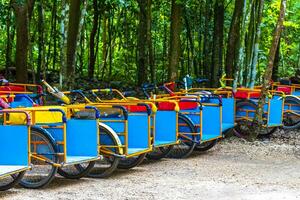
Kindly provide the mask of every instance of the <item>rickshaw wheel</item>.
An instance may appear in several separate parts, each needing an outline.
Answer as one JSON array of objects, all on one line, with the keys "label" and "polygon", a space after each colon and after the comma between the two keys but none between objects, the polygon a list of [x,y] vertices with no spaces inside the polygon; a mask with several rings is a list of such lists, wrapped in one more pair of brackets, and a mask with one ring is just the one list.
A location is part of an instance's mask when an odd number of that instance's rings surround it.
[{"label": "rickshaw wheel", "polygon": [[[0,178],[0,191],[4,191],[9,189],[13,187],[17,184],[18,184],[20,180],[21,180],[25,173],[25,170],[24,172],[16,173],[18,174],[13,174],[9,176],[4,178]],[[3,179],[7,179],[9,180],[5,180],[5,183]]]},{"label": "rickshaw wheel", "polygon": [[68,179],[79,179],[87,175],[94,166],[95,165],[95,161],[90,161],[92,162],[88,162],[81,164],[80,163],[80,167],[77,167],[77,165],[65,166],[67,167],[58,168],[58,174]]},{"label": "rickshaw wheel", "polygon": [[[88,172],[87,176],[93,178],[105,178],[109,176],[116,170],[119,163],[120,158],[116,156],[106,154],[102,154],[103,158],[99,160],[95,161],[93,168]],[[103,145],[103,137],[105,137],[106,146],[107,145],[117,146],[119,145],[118,138],[116,138],[112,132],[106,128],[100,125],[99,124],[100,142],[101,142],[100,146]],[[87,167],[82,164],[75,165],[75,167],[79,170],[83,170]],[[115,153],[115,154],[119,154],[118,148],[111,148],[109,149]]]},{"label": "rickshaw wheel", "polygon": [[168,155],[168,157],[173,158],[185,158],[189,156],[193,151],[196,145],[196,137],[195,135],[191,135],[188,140],[186,137],[183,137],[187,135],[180,134],[180,132],[191,133],[196,133],[196,131],[195,127],[189,118],[188,119],[185,115],[179,114],[178,117],[179,125],[178,126],[179,133],[178,138],[180,143],[174,146]]},{"label": "rickshaw wheel", "polygon": [[[249,127],[252,126],[252,121],[248,120],[240,120],[239,122],[238,120],[237,126],[235,126],[233,130],[235,135],[238,137],[247,139],[248,137],[249,139]],[[243,100],[236,103],[236,111],[245,106],[248,106],[253,108],[253,110],[256,110],[257,106],[256,104],[251,101],[247,100]],[[277,127],[267,127],[262,129],[259,135],[262,136],[268,136],[275,132],[277,129]],[[264,117],[266,117],[265,115]]]},{"label": "rickshaw wheel", "polygon": [[121,158],[119,163],[117,167],[117,168],[122,169],[130,169],[135,167],[142,163],[146,156],[146,153],[142,154],[138,156],[134,156],[129,158]]},{"label": "rickshaw wheel", "polygon": [[167,156],[170,152],[174,146],[172,145],[164,147],[162,147],[154,148],[154,150],[146,155],[146,158],[152,160],[158,160],[163,158]]},{"label": "rickshaw wheel", "polygon": [[[22,186],[26,188],[35,189],[47,186],[53,179],[57,171],[57,167],[53,166],[48,161],[47,163],[36,159],[31,157],[31,170],[26,171],[23,177],[19,183]],[[31,131],[31,152],[37,155],[44,155],[50,161],[57,164],[58,158],[56,152],[56,147],[54,141],[41,129],[32,126]],[[46,167],[46,171],[42,171],[45,169]],[[35,148],[37,151],[36,153]]]},{"label": "rickshaw wheel", "polygon": [[[284,112],[283,123],[283,129],[288,130],[296,129],[300,127],[300,117],[294,114],[286,112]],[[300,101],[299,99],[292,96],[287,96],[285,100],[285,104],[289,104],[300,105]]]},{"label": "rickshaw wheel", "polygon": [[196,145],[194,150],[197,151],[203,152],[207,151],[212,148],[217,144],[217,140],[214,140],[210,141],[204,142],[200,144],[198,144]]}]

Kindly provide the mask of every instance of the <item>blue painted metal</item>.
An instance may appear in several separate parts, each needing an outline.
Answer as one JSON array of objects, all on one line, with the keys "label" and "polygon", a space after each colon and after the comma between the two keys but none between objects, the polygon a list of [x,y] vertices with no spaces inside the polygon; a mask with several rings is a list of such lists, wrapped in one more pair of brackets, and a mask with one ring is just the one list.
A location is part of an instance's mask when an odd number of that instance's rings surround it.
[{"label": "blue painted metal", "polygon": [[222,131],[223,133],[230,129],[234,127],[235,123],[235,102],[234,98],[222,98],[222,105],[223,103],[222,110]]},{"label": "blue painted metal", "polygon": [[202,135],[201,142],[203,142],[217,138],[222,136],[221,123],[221,107],[219,106],[205,106],[205,103],[203,107],[202,126]]},{"label": "blue painted metal", "polygon": [[177,140],[176,132],[176,128],[177,124],[176,125],[177,118],[176,120],[177,116],[176,111],[157,111],[156,113],[155,128],[154,147],[157,146],[172,144],[174,144]]},{"label": "blue painted metal", "polygon": [[10,126],[0,125],[0,176],[1,176],[14,173],[16,171],[21,170],[25,170],[27,169],[29,165],[28,160],[29,156],[28,145],[28,127],[26,126]]}]

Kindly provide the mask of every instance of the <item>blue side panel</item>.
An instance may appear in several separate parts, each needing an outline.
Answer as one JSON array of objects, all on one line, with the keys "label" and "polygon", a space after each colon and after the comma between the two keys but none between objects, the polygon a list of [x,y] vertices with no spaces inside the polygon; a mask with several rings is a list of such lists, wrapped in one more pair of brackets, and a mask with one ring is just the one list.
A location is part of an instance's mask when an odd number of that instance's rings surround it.
[{"label": "blue side panel", "polygon": [[[46,130],[48,131],[55,140],[57,142],[63,142],[63,129],[61,128],[47,128]],[[63,145],[58,145],[58,151],[59,153],[63,153],[64,151]],[[59,125],[62,126],[62,124]]]},{"label": "blue side panel", "polygon": [[222,132],[224,132],[234,127],[235,121],[235,103],[234,98],[223,98],[222,100],[223,104],[222,109]]},{"label": "blue side panel", "polygon": [[202,135],[201,142],[207,141],[217,137],[222,136],[221,129],[221,115],[220,111],[221,107],[217,106],[204,106],[203,109]]},{"label": "blue side panel", "polygon": [[297,90],[293,92],[292,95],[299,96],[300,96],[300,91],[298,90]]},{"label": "blue side panel", "polygon": [[156,114],[155,134],[154,142],[154,146],[162,145],[166,145],[171,143],[175,143],[177,141],[176,132],[176,123],[177,119],[176,118],[176,112],[174,111],[157,111]]},{"label": "blue side panel", "polygon": [[1,124],[0,129],[0,165],[17,165],[28,166],[28,134],[28,130],[27,126],[2,126]]},{"label": "blue side panel", "polygon": [[97,150],[98,146],[97,142],[98,136],[97,138],[98,129],[97,120],[84,120],[72,119],[67,121],[67,138],[66,142],[67,146],[67,156],[84,156],[97,157]]},{"label": "blue side panel", "polygon": [[128,149],[132,148],[133,149],[139,149],[139,151],[146,150],[149,148],[149,143],[150,139],[148,133],[149,126],[148,123],[148,117],[147,113],[137,113],[137,115],[133,114],[129,114],[128,119]]},{"label": "blue side panel", "polygon": [[279,98],[275,96],[274,98],[270,100],[270,106],[268,126],[280,126],[282,123],[283,111],[282,109],[283,105],[283,101],[282,97],[280,100]]},{"label": "blue side panel", "polygon": [[[107,125],[111,128],[119,135],[119,139],[120,139],[122,144],[126,143],[125,142],[124,134],[125,130],[125,123],[121,122],[102,122]],[[105,118],[105,120],[120,120],[120,118]],[[105,141],[105,136],[104,138],[100,138],[101,144],[106,144]]]},{"label": "blue side panel", "polygon": [[251,107],[253,106],[244,105],[243,107],[240,107],[240,109],[236,110],[236,118],[238,119],[244,117],[246,117],[247,115],[246,109],[248,111],[254,111],[252,112],[248,112],[248,116],[250,118],[254,118],[255,114],[255,108]]},{"label": "blue side panel", "polygon": [[[181,112],[187,113],[189,113],[185,115],[193,122],[193,123],[196,128],[196,133],[199,133],[197,134],[195,139],[199,142],[200,140],[200,130],[201,122],[200,115],[199,113],[201,112],[199,107],[195,108],[197,109],[189,110],[185,110]],[[190,132],[187,128],[179,126],[179,132]],[[189,135],[185,135],[188,136],[192,139],[193,138]],[[180,121],[179,122],[180,124]]]}]

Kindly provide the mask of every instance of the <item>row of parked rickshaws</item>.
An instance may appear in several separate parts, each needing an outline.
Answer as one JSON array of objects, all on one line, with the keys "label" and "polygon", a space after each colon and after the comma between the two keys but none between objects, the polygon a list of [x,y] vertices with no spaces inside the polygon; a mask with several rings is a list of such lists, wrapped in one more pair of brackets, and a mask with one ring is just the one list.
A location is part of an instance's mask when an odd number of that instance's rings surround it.
[{"label": "row of parked rickshaws", "polygon": [[[185,79],[184,88],[179,90],[178,83],[168,83],[158,87],[151,85],[143,85],[142,90],[147,98],[128,97],[128,93],[123,93],[115,89],[95,89],[86,91],[78,90],[62,92],[43,81],[43,85],[47,94],[40,85],[28,84],[3,83],[0,87],[0,182],[0,190],[6,190],[18,184],[26,188],[36,189],[47,186],[53,179],[57,173],[65,178],[78,179],[85,176],[96,178],[102,178],[110,176],[117,169],[130,169],[140,164],[145,158],[157,160],[165,157],[172,158],[187,158],[194,150],[201,151],[206,151],[210,149],[232,129],[239,136],[243,136],[243,127],[251,122],[254,116],[260,94],[260,88],[252,89],[238,88],[234,93],[230,87],[215,88],[195,88],[191,87],[202,80],[189,80]],[[263,118],[265,130],[261,134],[271,134],[278,127],[293,129],[300,126],[300,94],[299,85],[284,83],[273,83],[266,101]]]}]

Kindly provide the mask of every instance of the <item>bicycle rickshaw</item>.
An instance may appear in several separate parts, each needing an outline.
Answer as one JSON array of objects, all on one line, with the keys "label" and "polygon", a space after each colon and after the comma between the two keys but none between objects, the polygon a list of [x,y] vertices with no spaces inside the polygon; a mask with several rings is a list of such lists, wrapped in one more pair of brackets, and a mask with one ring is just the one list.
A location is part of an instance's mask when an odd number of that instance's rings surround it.
[{"label": "bicycle rickshaw", "polygon": [[[21,180],[25,173],[25,171],[30,169],[30,150],[29,146],[30,134],[30,130],[31,122],[28,113],[21,111],[17,111],[12,110],[8,111],[0,111],[2,122],[0,126],[0,175],[0,191],[7,190],[17,184]],[[21,124],[9,125],[5,123],[5,117],[10,113],[16,113],[23,114],[27,123]]]},{"label": "bicycle rickshaw", "polygon": [[[20,183],[23,187],[30,188],[38,188],[43,187],[50,183],[57,171],[63,177],[77,179],[83,177],[90,171],[93,166],[95,161],[99,159],[98,144],[99,141],[98,126],[99,111],[94,107],[77,105],[72,107],[54,106],[44,106],[21,108],[14,108],[14,113],[11,112],[11,109],[5,109],[1,111],[10,114],[5,114],[3,123],[14,126],[18,124],[25,124],[25,117],[15,112],[26,112],[32,120],[32,125],[30,128],[30,143],[31,147],[30,152],[30,170],[26,171]],[[84,119],[75,117],[76,110],[92,110],[94,114],[93,118]],[[28,105],[28,102],[22,102],[27,105]],[[17,105],[22,105],[19,101]],[[79,166],[86,166],[84,168]]]},{"label": "bicycle rickshaw", "polygon": [[296,129],[300,127],[300,85],[298,84],[292,84],[291,81],[281,80],[283,81],[273,83],[272,85],[272,89],[278,91],[285,93],[286,96],[284,106],[284,111],[283,128],[289,130]]}]

